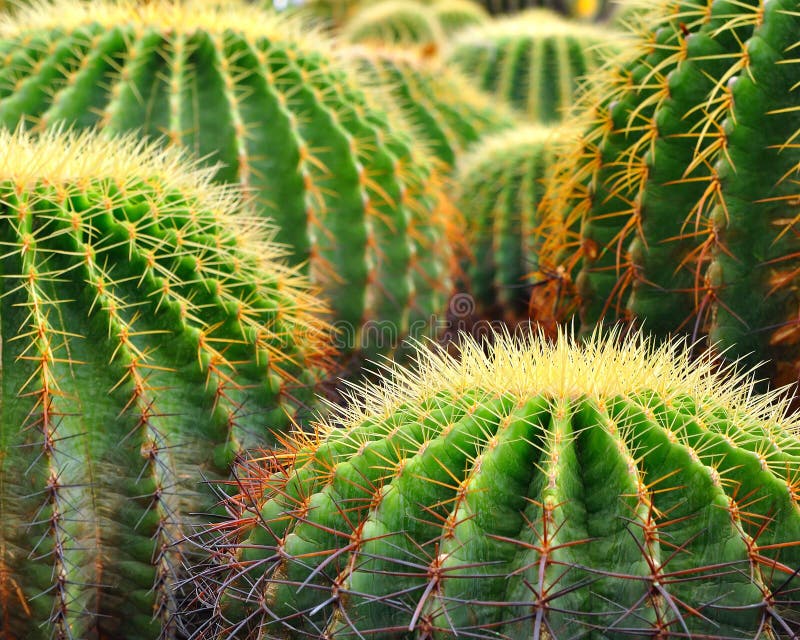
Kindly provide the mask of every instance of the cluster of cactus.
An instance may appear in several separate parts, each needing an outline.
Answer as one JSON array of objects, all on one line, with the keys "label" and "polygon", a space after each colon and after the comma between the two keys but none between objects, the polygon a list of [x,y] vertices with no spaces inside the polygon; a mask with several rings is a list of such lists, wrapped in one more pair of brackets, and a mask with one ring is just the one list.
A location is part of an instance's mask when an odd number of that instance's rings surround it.
[{"label": "cluster of cactus", "polygon": [[531,120],[544,123],[561,120],[574,103],[583,76],[595,73],[608,53],[617,46],[620,35],[607,29],[589,25],[576,25],[547,10],[540,9],[497,20],[482,26],[472,27],[457,35],[448,51],[448,61],[472,76],[478,85],[488,92],[501,96]]},{"label": "cluster of cactus", "polygon": [[502,638],[527,639],[657,637],[743,638],[789,636],[800,632],[796,593],[800,584],[800,446],[796,424],[770,397],[754,397],[747,379],[727,372],[713,373],[709,361],[693,362],[685,349],[670,344],[657,349],[635,336],[620,349],[613,338],[591,341],[581,349],[562,333],[555,343],[536,337],[520,342],[501,335],[486,355],[484,345],[466,341],[458,358],[423,351],[414,373],[397,369],[382,385],[364,387],[352,406],[312,435],[298,435],[285,449],[254,462],[242,473],[240,494],[227,503],[231,517],[211,530],[205,541],[215,552],[211,563],[197,568],[198,601],[209,614],[197,638],[259,637]]},{"label": "cluster of cactus", "polygon": [[[628,0],[618,15],[624,32],[576,23],[543,8],[496,20],[472,0],[312,0],[279,15],[253,6],[191,0],[53,0],[0,16],[0,414],[0,636],[31,639],[414,638],[788,638],[800,638],[800,426],[782,392],[759,395],[753,382],[710,349],[701,356],[668,336],[680,331],[704,336],[731,355],[773,359],[773,381],[800,379],[800,118],[800,0]],[[344,408],[311,397],[332,370],[393,349],[403,337],[438,330],[454,283],[465,285],[486,320],[538,320],[538,334],[493,333],[481,344],[464,336],[444,349],[419,345],[411,367],[391,363],[378,379],[344,393]],[[589,20],[608,13],[606,1],[566,0],[535,4]],[[300,18],[322,8],[339,40]],[[645,334],[604,331],[621,318],[644,326]],[[525,2],[486,0],[491,12],[520,10]],[[558,328],[578,309],[580,340]],[[359,355],[344,364],[332,347]]]},{"label": "cluster of cactus", "polygon": [[415,139],[426,146],[433,155],[444,163],[446,172],[451,169],[460,155],[483,136],[512,128],[517,124],[510,110],[473,86],[468,79],[456,70],[448,69],[441,61],[429,59],[419,53],[398,48],[353,46],[342,51],[345,59],[358,67],[364,85],[372,88],[376,95],[376,101],[390,111],[398,111],[397,115],[413,130]]},{"label": "cluster of cactus", "polygon": [[796,0],[691,3],[668,0],[654,4],[638,25],[638,39],[632,49],[597,77],[584,99],[584,134],[574,149],[565,152],[547,201],[557,226],[569,210],[562,233],[550,233],[540,259],[545,263],[567,265],[573,272],[585,332],[600,322],[619,317],[638,322],[658,336],[685,331],[708,339],[732,357],[751,353],[754,360],[772,360],[774,381],[796,381],[800,373],[797,221],[800,214],[800,166],[798,104],[800,97],[800,52],[797,47],[800,19]]},{"label": "cluster of cactus", "polygon": [[325,353],[327,336],[314,314],[323,310],[295,270],[282,263],[281,250],[266,239],[264,224],[240,210],[241,202],[231,189],[212,186],[209,171],[195,168],[174,151],[159,151],[127,138],[110,141],[92,135],[47,134],[35,140],[24,133],[0,132],[0,271],[0,338],[2,342],[2,437],[0,441],[0,635],[7,638],[157,637],[162,628],[168,638],[176,609],[175,586],[182,564],[180,541],[190,513],[211,509],[216,501],[200,480],[224,478],[235,455],[244,448],[274,443],[269,430],[284,431],[314,382],[313,373]]},{"label": "cluster of cactus", "polygon": [[535,283],[534,275],[538,270],[536,261],[542,239],[537,211],[545,190],[547,174],[555,162],[555,149],[571,136],[577,136],[578,132],[562,127],[547,127],[540,125],[529,125],[486,137],[460,160],[454,180],[456,187],[456,206],[467,222],[467,245],[471,250],[469,263],[465,271],[470,292],[483,310],[481,315],[497,315],[498,311],[510,319],[527,311],[534,283],[550,296],[559,282],[547,278]]},{"label": "cluster of cactus", "polygon": [[[216,181],[238,184],[254,194],[259,210],[276,222],[278,241],[291,247],[291,261],[304,266],[333,308],[334,320],[349,332],[343,347],[358,345],[370,352],[397,341],[412,324],[422,324],[444,307],[449,292],[445,213],[450,209],[436,168],[407,135],[368,100],[348,69],[334,63],[324,39],[300,32],[302,25],[243,6],[157,2],[153,3],[63,0],[22,12],[0,24],[0,125],[12,128],[22,122],[38,131],[55,125],[101,128],[109,136],[133,130],[183,148],[217,166]],[[373,322],[389,323],[396,333],[373,344],[367,332],[360,338],[359,329]]]},{"label": "cluster of cactus", "polygon": [[444,40],[444,33],[437,17],[429,7],[415,0],[383,0],[373,4],[367,4],[354,13],[351,19],[343,25],[342,32],[345,39],[354,43],[395,43],[425,45],[440,45]]}]

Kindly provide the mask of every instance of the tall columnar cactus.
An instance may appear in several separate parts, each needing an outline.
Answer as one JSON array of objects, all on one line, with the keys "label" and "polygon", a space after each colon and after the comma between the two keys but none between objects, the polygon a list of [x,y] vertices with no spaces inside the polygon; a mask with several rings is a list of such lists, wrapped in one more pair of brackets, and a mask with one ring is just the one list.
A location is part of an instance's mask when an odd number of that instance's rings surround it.
[{"label": "tall columnar cactus", "polygon": [[306,290],[302,277],[279,261],[281,251],[264,239],[264,225],[236,210],[242,205],[230,189],[211,186],[209,172],[191,168],[176,152],[158,152],[128,138],[107,142],[88,135],[48,134],[38,140],[21,133],[0,132],[0,326],[2,383],[0,429],[0,635],[5,638],[142,638],[173,637],[174,587],[181,564],[181,526],[190,513],[211,509],[216,501],[202,485],[203,476],[220,478],[240,448],[275,442],[271,431],[284,431],[313,378],[314,363],[322,354],[322,328],[313,315],[322,307]]},{"label": "tall columnar cactus", "polygon": [[[568,259],[577,265],[577,293],[587,331],[604,317],[631,317],[659,335],[682,330],[703,335],[733,355],[752,353],[755,360],[774,359],[778,380],[796,380],[800,371],[800,300],[797,292],[798,248],[797,220],[800,215],[800,114],[797,108],[800,98],[800,4],[796,0],[686,3],[671,0],[657,3],[638,22],[638,42],[632,53],[609,68],[586,99],[585,133],[579,146],[564,156],[561,178],[554,183],[553,212],[557,218],[569,208],[578,248]],[[554,251],[564,253],[564,246],[553,246]]]},{"label": "tall columnar cactus", "polygon": [[442,239],[445,209],[439,177],[426,156],[415,150],[409,137],[368,101],[350,71],[335,63],[319,33],[302,33],[302,24],[249,7],[163,0],[82,3],[77,0],[58,0],[52,5],[42,5],[0,22],[0,124],[12,128],[21,120],[38,129],[64,122],[77,127],[99,126],[109,135],[131,130],[186,148],[211,163],[220,163],[215,180],[241,184],[254,193],[259,208],[276,221],[278,240],[292,248],[292,260],[303,265],[334,308],[334,318],[351,331],[348,343],[363,341],[351,333],[370,321],[385,321],[400,336],[410,325],[440,311],[448,294],[446,242]]},{"label": "tall columnar cactus", "polygon": [[471,249],[469,265],[466,269],[470,290],[479,304],[485,308],[500,307],[513,314],[528,306],[534,284],[549,296],[560,283],[547,279],[537,282],[532,278],[537,269],[536,261],[541,241],[541,233],[537,209],[545,190],[545,180],[555,160],[554,145],[579,134],[577,130],[530,125],[487,137],[459,162],[454,181],[457,191],[456,203],[467,222],[467,244]]},{"label": "tall columnar cactus", "polygon": [[416,0],[381,0],[375,3],[363,3],[352,15],[342,28],[343,37],[349,42],[358,43],[433,45],[441,45],[445,36],[436,14],[425,4]]},{"label": "tall columnar cactus", "polygon": [[344,57],[350,65],[357,65],[366,83],[375,89],[377,100],[389,110],[395,110],[412,127],[416,139],[423,142],[450,170],[460,154],[485,135],[511,128],[515,125],[515,118],[509,109],[492,101],[489,96],[474,88],[469,80],[456,70],[449,69],[437,58],[427,57],[418,53],[398,48],[353,46],[343,50]]},{"label": "tall columnar cactus", "polygon": [[474,77],[482,88],[505,99],[532,120],[545,123],[561,120],[574,102],[582,76],[595,73],[603,58],[603,53],[616,47],[619,36],[609,29],[572,23],[549,11],[540,9],[501,19],[465,30],[456,36],[449,50],[448,60]]},{"label": "tall columnar cactus", "polygon": [[417,372],[397,371],[379,386],[366,386],[361,397],[333,423],[321,425],[315,436],[299,435],[287,448],[245,470],[241,494],[228,504],[232,519],[215,527],[209,539],[215,561],[196,570],[198,599],[209,607],[211,618],[195,637],[318,637],[566,639],[579,635],[591,640],[653,637],[752,638],[793,637],[800,629],[796,595],[800,580],[800,451],[796,419],[787,418],[783,403],[753,394],[750,383],[729,371],[714,374],[708,361],[692,362],[687,351],[672,344],[656,349],[635,336],[619,347],[615,339],[592,339],[581,349],[562,334],[555,343],[536,337],[517,342],[501,336],[491,348],[467,340],[458,358],[423,351]]}]

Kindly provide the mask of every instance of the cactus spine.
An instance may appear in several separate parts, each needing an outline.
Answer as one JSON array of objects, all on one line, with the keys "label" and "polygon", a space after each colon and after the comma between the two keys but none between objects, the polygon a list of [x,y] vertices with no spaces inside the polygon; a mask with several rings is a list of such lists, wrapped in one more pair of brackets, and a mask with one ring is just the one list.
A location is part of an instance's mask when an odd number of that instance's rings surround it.
[{"label": "cactus spine", "polygon": [[[0,123],[11,128],[23,120],[39,130],[61,122],[80,127],[98,125],[109,135],[132,130],[186,148],[211,163],[220,163],[215,180],[241,184],[255,194],[259,208],[276,221],[277,240],[290,246],[294,263],[303,265],[331,303],[336,321],[353,331],[372,321],[391,323],[397,340],[413,323],[440,311],[448,292],[448,255],[442,237],[446,207],[437,172],[404,134],[371,104],[348,71],[335,64],[320,34],[302,35],[301,24],[249,8],[198,2],[97,2],[90,6],[73,0],[58,0],[5,19],[0,26]],[[348,336],[348,346],[362,342],[357,334]]]},{"label": "cactus spine", "polygon": [[501,19],[463,31],[454,38],[448,53],[448,60],[478,80],[480,86],[486,91],[504,98],[532,121],[546,123],[561,120],[574,102],[581,77],[594,73],[601,63],[604,50],[612,50],[616,45],[616,39],[608,29],[572,23],[549,11],[540,9]]},{"label": "cactus spine", "polygon": [[315,436],[298,436],[290,451],[253,465],[241,495],[229,504],[233,518],[214,529],[211,546],[221,564],[197,569],[198,597],[213,608],[212,619],[197,637],[227,637],[238,621],[216,607],[225,598],[247,620],[235,629],[252,637],[406,638],[499,637],[516,639],[573,637],[577,629],[586,638],[668,637],[747,638],[797,633],[800,627],[795,603],[800,565],[800,447],[785,405],[753,394],[749,382],[729,371],[714,375],[708,361],[692,362],[688,352],[670,344],[656,349],[636,337],[619,347],[614,339],[594,339],[581,349],[562,334],[554,344],[539,337],[517,342],[501,336],[486,355],[485,346],[467,340],[458,358],[423,351],[416,374],[398,370],[383,385],[365,387],[360,399],[333,424],[323,424]]},{"label": "cactus spine", "polygon": [[321,324],[312,316],[323,308],[307,292],[301,276],[280,262],[280,250],[263,239],[263,225],[237,211],[241,204],[229,189],[211,186],[209,172],[190,168],[176,152],[159,152],[126,138],[107,142],[88,135],[45,134],[39,141],[21,133],[0,132],[0,272],[0,337],[3,343],[0,456],[0,636],[14,638],[153,637],[174,637],[175,584],[181,565],[181,528],[189,513],[211,509],[216,501],[202,485],[202,475],[219,478],[241,448],[274,442],[268,429],[284,430],[313,378],[314,361],[323,354]]},{"label": "cactus spine", "polygon": [[346,48],[343,53],[346,60],[357,65],[363,76],[364,82],[376,90],[377,100],[389,110],[394,109],[411,126],[416,139],[424,143],[431,152],[445,164],[449,172],[458,156],[483,136],[513,127],[515,123],[515,116],[502,105],[494,104],[489,96],[474,88],[468,79],[457,71],[448,68],[438,59],[425,57],[414,52],[396,48],[359,46]]},{"label": "cactus spine", "polygon": [[555,212],[574,206],[572,219],[580,222],[579,251],[571,257],[578,262],[577,290],[587,331],[604,317],[620,314],[641,321],[658,336],[681,330],[705,335],[732,355],[754,354],[754,360],[773,359],[777,381],[798,379],[798,300],[795,291],[798,248],[794,226],[800,210],[798,183],[800,155],[794,141],[800,128],[796,109],[800,79],[796,34],[800,26],[797,0],[771,2],[663,3],[638,21],[639,43],[633,54],[612,67],[587,99],[596,103],[580,147],[564,158],[564,170],[553,190],[567,196],[553,199]]},{"label": "cactus spine", "polygon": [[[456,205],[467,221],[467,244],[471,249],[472,257],[466,270],[472,294],[480,305],[489,309],[496,306],[513,315],[527,308],[534,282],[533,275],[537,270],[536,260],[541,240],[537,208],[545,190],[545,180],[555,160],[555,145],[579,133],[568,129],[529,125],[486,137],[460,161],[454,180],[457,190]],[[546,288],[547,280],[537,285]]]}]

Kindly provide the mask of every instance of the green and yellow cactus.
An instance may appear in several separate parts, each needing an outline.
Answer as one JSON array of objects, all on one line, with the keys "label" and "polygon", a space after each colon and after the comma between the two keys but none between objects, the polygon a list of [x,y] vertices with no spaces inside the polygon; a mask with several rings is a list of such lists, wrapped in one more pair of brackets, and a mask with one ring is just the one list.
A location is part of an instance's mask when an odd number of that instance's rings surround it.
[{"label": "green and yellow cactus", "polygon": [[445,164],[445,171],[450,171],[460,155],[485,135],[515,127],[516,119],[511,110],[473,87],[469,79],[456,70],[447,68],[442,61],[416,52],[394,47],[353,46],[343,50],[344,57],[350,65],[356,65],[362,75],[363,83],[375,89],[376,101],[390,111],[395,111],[412,129],[415,139],[425,145],[429,151]]},{"label": "green and yellow cactus", "polygon": [[515,13],[532,8],[542,7],[557,11],[562,14],[580,20],[594,20],[601,19],[609,10],[610,1],[606,0],[483,0],[483,3],[492,14]]},{"label": "green and yellow cactus", "polygon": [[176,584],[183,560],[180,542],[190,513],[212,509],[216,500],[202,480],[226,477],[229,465],[242,448],[276,442],[272,431],[285,431],[300,404],[310,400],[315,371],[327,351],[324,327],[314,316],[324,310],[294,268],[290,268],[258,218],[247,215],[233,189],[211,185],[209,169],[198,170],[173,151],[159,151],[129,137],[108,141],[86,134],[45,133],[39,140],[25,134],[0,131],[0,339],[3,344],[0,449],[0,635],[6,638],[139,638],[175,637]]},{"label": "green and yellow cactus", "polygon": [[797,106],[800,99],[800,51],[797,46],[800,18],[797,0],[686,3],[673,0],[653,3],[646,18],[636,22],[637,42],[633,50],[599,77],[586,99],[585,132],[580,143],[564,159],[553,186],[552,211],[557,220],[569,209],[574,251],[557,240],[541,256],[548,262],[558,261],[558,253],[574,268],[582,321],[587,332],[599,322],[620,317],[640,323],[659,336],[681,331],[703,336],[733,357],[751,353],[753,361],[773,359],[771,376],[779,382],[797,380],[800,373],[800,342],[797,220],[800,216],[800,149],[795,141],[800,131]]},{"label": "green and yellow cactus", "polygon": [[437,18],[447,39],[467,27],[487,23],[490,19],[488,14],[482,6],[473,0],[436,0],[432,3],[431,8]]},{"label": "green and yellow cactus", "polygon": [[446,36],[436,15],[427,4],[413,0],[382,0],[375,3],[362,3],[352,16],[342,27],[342,36],[350,43],[395,44],[429,46],[441,46]]},{"label": "green and yellow cactus", "polygon": [[657,348],[635,335],[620,346],[615,337],[591,339],[581,348],[562,333],[557,339],[497,337],[492,348],[467,339],[457,357],[422,350],[415,372],[397,369],[381,384],[365,386],[335,421],[321,424],[314,435],[300,434],[283,450],[261,457],[243,471],[240,495],[228,503],[231,517],[209,531],[210,564],[196,567],[197,598],[210,615],[197,637],[229,637],[435,639],[456,637],[530,639],[661,637],[744,638],[793,637],[800,629],[796,595],[800,582],[800,450],[797,419],[786,416],[786,404],[775,397],[754,395],[749,380],[729,370],[715,373],[709,360],[693,362],[687,349],[675,344]]},{"label": "green and yellow cactus", "polygon": [[[517,316],[528,307],[534,285],[540,288],[539,294],[551,295],[559,283],[554,279],[534,280],[534,274],[538,271],[537,258],[542,239],[537,210],[545,191],[545,181],[555,161],[555,147],[571,137],[577,136],[578,131],[560,127],[531,125],[513,129],[485,138],[460,160],[454,179],[456,187],[456,205],[467,222],[467,245],[472,251],[466,271],[470,291],[485,314],[489,311]],[[536,313],[537,319],[544,320]]]},{"label": "green and yellow cactus", "polygon": [[481,88],[506,100],[531,121],[545,123],[561,120],[573,105],[579,90],[582,76],[596,73],[608,51],[616,49],[620,36],[607,28],[573,23],[548,10],[540,9],[492,21],[488,24],[467,29],[456,36],[448,49],[447,60],[475,78]]},{"label": "green and yellow cactus", "polygon": [[77,127],[99,126],[109,136],[132,130],[190,151],[217,167],[215,181],[240,184],[254,195],[258,208],[277,223],[277,240],[290,246],[293,263],[303,266],[333,308],[334,320],[350,332],[347,347],[381,348],[359,337],[362,326],[376,321],[391,324],[396,339],[443,308],[448,292],[449,257],[443,237],[448,207],[440,178],[429,158],[415,148],[409,136],[368,100],[351,71],[333,62],[334,55],[319,32],[305,30],[303,23],[243,6],[219,6],[215,3],[161,0],[150,2],[101,0],[90,5],[76,0],[57,0],[0,20],[0,124],[11,128],[22,122],[38,130],[64,123]]}]

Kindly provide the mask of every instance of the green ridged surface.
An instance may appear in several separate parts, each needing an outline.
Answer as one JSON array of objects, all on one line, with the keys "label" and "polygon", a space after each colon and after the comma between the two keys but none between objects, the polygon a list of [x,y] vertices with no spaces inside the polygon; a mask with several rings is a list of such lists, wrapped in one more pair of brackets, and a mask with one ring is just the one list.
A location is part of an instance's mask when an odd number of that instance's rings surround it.
[{"label": "green ridged surface", "polygon": [[454,180],[457,190],[456,205],[467,220],[467,244],[472,254],[466,270],[471,292],[479,305],[485,308],[498,307],[514,313],[527,308],[532,289],[541,239],[537,209],[545,190],[545,180],[555,159],[555,147],[578,132],[560,128],[529,126],[487,137],[460,161]]},{"label": "green ridged surface", "polygon": [[[278,240],[292,248],[292,261],[304,266],[333,308],[335,320],[343,330],[342,350],[388,351],[413,323],[440,312],[449,293],[442,190],[433,164],[392,121],[367,98],[348,70],[332,61],[333,56],[319,32],[303,35],[300,23],[280,19],[253,8],[219,8],[207,3],[94,4],[91,8],[66,0],[31,15],[23,13],[0,26],[0,123],[10,128],[22,121],[37,128],[66,124],[82,127],[98,125],[109,135],[132,130],[188,149],[209,163],[220,164],[215,180],[240,183],[254,193],[259,209],[278,223]],[[367,322],[390,323],[394,337],[375,341],[361,329]]]},{"label": "green ridged surface", "polygon": [[349,20],[342,26],[342,35],[348,41],[354,43],[364,43],[418,45],[438,45],[444,40],[445,34],[436,14],[425,4],[412,0],[382,0],[376,3],[362,3]]},{"label": "green ridged surface", "polygon": [[532,10],[516,16],[496,20],[486,25],[467,29],[455,37],[447,52],[448,61],[476,79],[481,88],[505,100],[532,121],[546,123],[561,120],[574,104],[582,76],[593,74],[602,62],[604,51],[614,50],[617,39],[611,30],[572,23],[547,10]]},{"label": "green ridged surface", "polygon": [[450,37],[467,27],[485,23],[489,21],[489,17],[486,11],[475,0],[435,0],[430,7],[436,16],[446,36]]},{"label": "green ridged surface", "polygon": [[251,489],[230,506],[235,517],[213,534],[211,548],[231,556],[196,571],[198,598],[206,604],[223,603],[196,637],[375,637],[393,639],[462,637],[559,640],[579,634],[588,640],[658,637],[783,638],[800,630],[796,601],[800,563],[799,443],[784,408],[751,396],[750,382],[728,375],[727,383],[711,374],[710,363],[692,363],[687,352],[645,347],[634,338],[620,349],[610,341],[591,343],[583,355],[561,335],[555,344],[537,338],[521,345],[501,337],[485,356],[483,346],[467,341],[459,360],[423,355],[420,376],[401,373],[344,417],[345,428],[325,428],[318,440],[299,440],[287,463],[252,464],[244,486]]},{"label": "green ridged surface", "polygon": [[311,315],[322,306],[311,298],[297,274],[275,259],[281,253],[262,239],[253,218],[234,212],[238,200],[208,186],[208,178],[192,173],[172,155],[160,158],[129,140],[103,144],[92,138],[49,137],[41,142],[0,132],[0,143],[7,154],[0,162],[0,335],[3,344],[0,371],[0,634],[5,638],[111,638],[150,639],[175,637],[176,583],[182,571],[184,546],[176,546],[193,521],[189,514],[212,510],[217,500],[202,479],[224,478],[235,455],[243,448],[275,443],[272,433],[287,430],[300,402],[310,401],[314,359],[320,357],[321,328]]},{"label": "green ridged surface", "polygon": [[756,2],[662,3],[634,23],[639,41],[626,62],[618,63],[586,98],[596,106],[585,135],[583,149],[565,157],[562,179],[556,187],[570,196],[565,200],[554,199],[557,209],[573,207],[573,218],[582,220],[580,243],[583,249],[577,288],[586,332],[604,317],[626,316],[639,322],[659,336],[679,331],[706,336],[730,357],[751,354],[752,361],[775,360],[769,374],[778,382],[796,381],[800,370],[796,345],[800,342],[797,319],[800,302],[795,289],[798,245],[794,224],[800,211],[798,181],[800,154],[795,143],[800,130],[797,107],[800,76],[796,34],[800,26],[797,0],[761,4]]},{"label": "green ridged surface", "polygon": [[508,108],[494,103],[490,97],[472,87],[470,81],[456,70],[448,69],[441,61],[396,48],[350,47],[344,51],[345,60],[358,65],[366,83],[375,88],[376,99],[388,109],[397,111],[413,130],[415,139],[422,142],[450,170],[460,155],[485,135],[511,128],[515,125],[515,117]]}]

